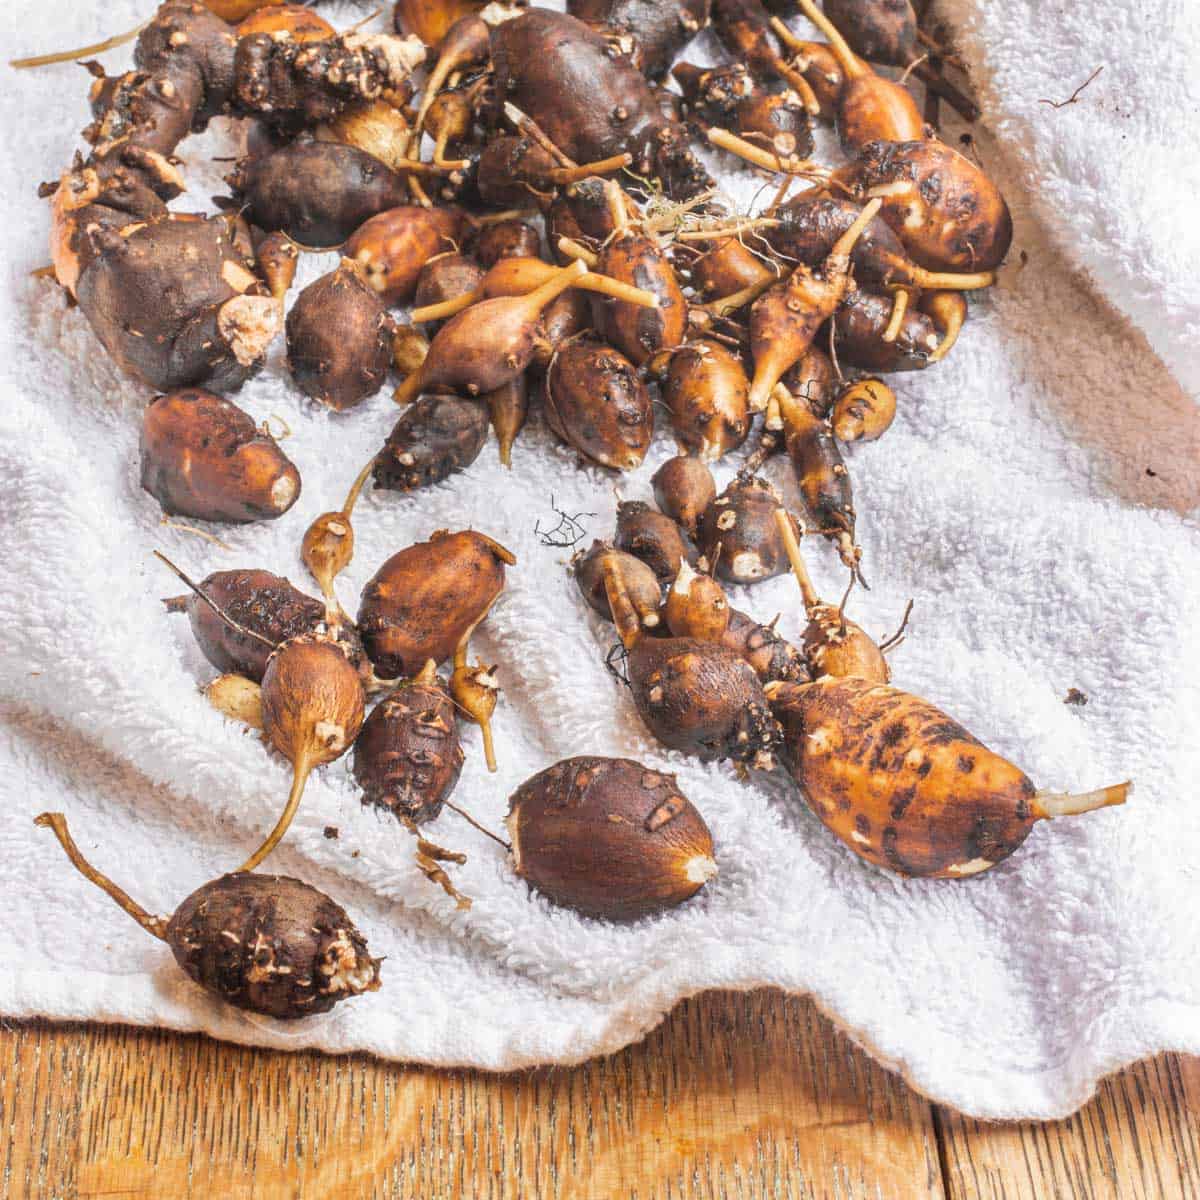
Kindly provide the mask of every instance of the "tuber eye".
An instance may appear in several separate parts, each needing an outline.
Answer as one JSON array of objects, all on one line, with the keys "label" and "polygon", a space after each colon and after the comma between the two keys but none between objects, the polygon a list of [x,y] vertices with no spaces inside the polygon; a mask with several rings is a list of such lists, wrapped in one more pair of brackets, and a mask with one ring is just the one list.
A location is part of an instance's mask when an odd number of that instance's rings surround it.
[{"label": "tuber eye", "polygon": [[759,477],[740,475],[707,508],[700,524],[700,549],[719,577],[729,582],[749,584],[781,574],[789,570],[786,553],[773,517],[781,501],[773,486]]},{"label": "tuber eye", "polygon": [[452,395],[436,394],[421,397],[399,418],[374,462],[373,473],[376,486],[394,491],[410,491],[439,482],[474,463],[486,441],[489,427],[488,409],[481,402]]},{"label": "tuber eye", "polygon": [[108,895],[145,930],[168,944],[180,968],[204,990],[232,1006],[279,1019],[295,1019],[328,1011],[342,1000],[380,988],[380,959],[370,958],[366,941],[342,908],[321,891],[291,877],[239,873],[224,875],[202,886],[185,899],[170,918],[150,914],[86,861],[72,839],[64,815],[43,812],[34,823],[52,830],[75,868]]},{"label": "tuber eye", "polygon": [[632,760],[594,757],[578,757],[561,761],[525,782],[510,798],[506,824],[511,836],[514,872],[553,902],[591,916],[612,920],[627,920],[664,911],[690,898],[718,873],[711,835],[700,813],[680,792],[675,778],[649,769]]},{"label": "tuber eye", "polygon": [[208,520],[238,523],[277,518],[287,511],[300,495],[301,483],[299,473],[268,432],[257,427],[252,419],[232,402],[198,389],[185,389],[158,397],[144,410],[140,445],[141,485],[167,512]]},{"label": "tuber eye", "polygon": [[783,726],[786,764],[816,815],[849,848],[872,863],[911,876],[960,878],[987,870],[1018,849],[1038,820],[1080,813],[1124,802],[1132,786],[1129,782],[1078,795],[1040,792],[1021,770],[986,747],[947,714],[916,696],[864,678],[825,678],[810,684],[768,684],[766,691]]},{"label": "tuber eye", "polygon": [[715,483],[708,467],[700,458],[681,455],[666,461],[652,478],[655,500],[661,510],[687,532],[690,537],[696,538],[701,517],[716,495]]},{"label": "tuber eye", "polygon": [[438,531],[427,541],[408,547],[389,558],[363,589],[357,621],[367,653],[381,676],[389,679],[415,675],[429,658],[440,664],[450,658],[462,640],[484,617],[504,587],[506,566],[516,563],[512,554],[486,535],[472,531]]},{"label": "tuber eye", "polygon": [[615,546],[647,564],[661,583],[666,583],[674,579],[679,571],[681,562],[695,563],[697,556],[696,548],[679,526],[669,517],[641,501],[621,501],[617,507]]},{"label": "tuber eye", "polygon": [[371,711],[355,744],[352,771],[363,792],[363,802],[384,808],[419,825],[435,820],[458,781],[463,760],[455,716],[454,704],[431,659],[416,677],[400,685]]},{"label": "tuber eye", "polygon": [[298,387],[307,395],[340,412],[358,404],[383,386],[393,355],[391,322],[379,297],[369,285],[363,269],[353,258],[343,258],[336,269],[302,289],[287,316],[287,366]]},{"label": "tuber eye", "polygon": [[568,341],[553,354],[544,382],[544,413],[552,430],[577,451],[601,465],[619,470],[635,470],[643,461],[653,435],[653,415],[649,395],[633,364],[615,349],[585,334]]}]

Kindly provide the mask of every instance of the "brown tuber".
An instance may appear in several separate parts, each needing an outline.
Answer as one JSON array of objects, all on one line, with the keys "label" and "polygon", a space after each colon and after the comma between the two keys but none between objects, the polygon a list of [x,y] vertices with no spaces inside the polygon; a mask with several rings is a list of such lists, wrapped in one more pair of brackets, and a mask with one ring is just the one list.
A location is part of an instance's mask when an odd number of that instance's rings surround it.
[{"label": "brown tuber", "polygon": [[626,552],[615,549],[611,544],[596,540],[587,551],[579,551],[572,559],[571,568],[580,591],[591,608],[610,621],[614,618],[609,603],[605,580],[604,563],[609,559],[619,562],[629,601],[643,627],[650,629],[660,626],[659,608],[662,602],[662,591],[658,578],[646,563]]},{"label": "brown tuber", "polygon": [[699,811],[680,793],[676,780],[632,760],[584,756],[561,761],[525,782],[511,797],[506,825],[511,837],[514,871],[554,903],[594,917],[612,920],[628,920],[664,911],[694,896],[717,872],[711,835]]},{"label": "brown tuber", "polygon": [[[862,369],[887,373],[923,369],[929,364],[938,346],[938,337],[931,319],[916,309],[905,308],[897,322],[892,320],[895,315],[894,300],[864,291],[853,291],[834,317],[834,332],[839,359]],[[894,335],[889,339],[888,334],[894,329]]]},{"label": "brown tuber", "polygon": [[890,428],[896,414],[896,398],[894,392],[882,380],[868,377],[847,385],[838,394],[832,413],[832,430],[835,437],[843,443],[858,441],[869,442],[877,439]]},{"label": "brown tuber", "polygon": [[505,566],[516,563],[512,554],[486,535],[474,531],[433,533],[429,541],[412,545],[389,558],[363,589],[357,622],[367,652],[382,678],[413,676],[429,658],[440,664],[450,658],[464,637],[482,620],[504,587]]},{"label": "brown tuber", "polygon": [[463,222],[461,214],[452,209],[400,205],[373,216],[354,231],[345,246],[345,254],[359,263],[365,270],[367,281],[387,305],[405,303],[411,300],[424,264],[435,255],[450,249],[461,234]]},{"label": "brown tuber", "polygon": [[722,588],[711,576],[696,572],[687,562],[683,561],[668,593],[664,607],[667,625],[673,636],[711,642],[722,642],[729,626],[730,608]]},{"label": "brown tuber", "polygon": [[760,477],[739,475],[708,507],[701,522],[699,546],[707,561],[721,579],[738,584],[750,584],[785,573],[789,569],[786,552],[775,524],[774,512],[781,506],[779,496],[772,485]]},{"label": "brown tuber", "polygon": [[52,830],[77,871],[107,894],[149,933],[167,943],[181,969],[200,987],[225,1003],[265,1016],[287,1020],[327,1012],[341,1000],[380,988],[380,959],[370,958],[366,942],[341,906],[312,886],[290,877],[239,873],[225,875],[204,885],[187,897],[169,918],[152,915],[86,861],[72,839],[63,814],[43,812],[34,823]]},{"label": "brown tuber", "polygon": [[239,523],[278,518],[298,499],[301,488],[300,474],[267,431],[260,429],[246,413],[229,401],[200,389],[185,389],[155,398],[144,410],[140,445],[141,485],[168,513],[215,521]]},{"label": "brown tuber", "polygon": [[683,561],[694,565],[697,557],[695,546],[675,521],[642,501],[620,501],[617,507],[615,546],[646,563],[654,572],[660,583],[668,583],[675,578]]},{"label": "brown tuber", "polygon": [[715,482],[706,463],[697,457],[680,455],[666,461],[652,478],[655,500],[660,510],[677,523],[691,538],[696,539],[700,520],[716,494]]},{"label": "brown tuber", "polygon": [[263,728],[267,741],[293,764],[293,781],[286,805],[273,830],[239,870],[251,871],[267,857],[284,836],[298,808],[311,770],[340,758],[355,740],[364,721],[365,693],[360,677],[341,646],[324,634],[304,634],[285,643],[270,657],[261,684]]},{"label": "brown tuber", "polygon": [[391,364],[393,353],[391,321],[378,295],[368,284],[363,268],[353,258],[343,258],[336,269],[303,288],[289,311],[286,322],[288,368],[297,386],[307,395],[340,412],[355,406],[381,388]]},{"label": "brown tuber", "polygon": [[668,747],[698,756],[703,761],[728,759],[766,769],[774,765],[773,752],[780,735],[756,673],[742,657],[718,644],[687,638],[659,638],[646,636],[628,595],[620,562],[608,557],[603,565],[608,597],[619,636],[626,650],[630,686],[638,713],[654,737]]},{"label": "brown tuber", "polygon": [[398,420],[374,462],[373,475],[376,486],[384,489],[405,492],[435,484],[468,467],[475,461],[487,439],[489,424],[489,410],[479,401],[446,394],[433,394],[422,397],[409,407]]},{"label": "brown tuber", "polygon": [[457,783],[463,761],[452,698],[436,672],[435,664],[429,659],[419,674],[383,699],[369,715],[355,744],[352,768],[355,779],[363,791],[363,802],[385,809],[418,825],[436,819]]},{"label": "brown tuber", "polygon": [[567,340],[553,355],[543,383],[544,411],[548,425],[560,438],[589,459],[616,470],[633,470],[642,464],[653,434],[653,413],[648,392],[632,363],[615,349],[587,334]]},{"label": "brown tuber", "polygon": [[1127,783],[1079,795],[1040,792],[1022,771],[987,748],[948,715],[916,696],[860,678],[823,679],[806,685],[771,684],[766,691],[784,728],[787,766],[815,813],[851,850],[871,862],[909,876],[959,878],[986,871],[1018,849],[1037,821],[1124,803],[1132,785]]},{"label": "brown tuber", "polygon": [[524,426],[528,415],[528,382],[523,374],[480,398],[487,404],[491,424],[497,436],[499,461],[506,467],[511,467],[511,451],[514,443]]},{"label": "brown tuber", "polygon": [[535,258],[539,256],[541,240],[536,228],[528,221],[517,219],[510,219],[486,224],[476,233],[472,245],[472,255],[486,271],[502,260],[512,258]]},{"label": "brown tuber", "polygon": [[680,346],[671,353],[662,384],[662,396],[671,414],[672,426],[681,449],[697,455],[703,462],[714,462],[744,442],[750,428],[749,381],[739,359],[718,342],[708,339],[699,339]]}]

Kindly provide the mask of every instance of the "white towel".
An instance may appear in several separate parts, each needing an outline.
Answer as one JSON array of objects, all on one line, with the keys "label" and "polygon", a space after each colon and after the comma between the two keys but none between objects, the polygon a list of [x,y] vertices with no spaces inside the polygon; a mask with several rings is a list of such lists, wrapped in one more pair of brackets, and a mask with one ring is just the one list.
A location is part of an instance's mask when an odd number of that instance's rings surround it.
[{"label": "white towel", "polygon": [[[823,830],[782,772],[741,782],[729,766],[703,766],[656,745],[602,661],[614,635],[580,603],[564,566],[568,552],[543,546],[534,529],[556,523],[552,507],[582,513],[591,537],[610,533],[615,506],[612,476],[578,464],[537,422],[524,433],[506,473],[491,442],[468,471],[417,495],[367,494],[356,515],[357,557],[338,586],[348,608],[385,556],[439,528],[479,527],[512,548],[520,562],[477,641],[478,655],[499,666],[498,775],[483,770],[477,730],[463,730],[468,756],[456,799],[497,828],[516,784],[563,755],[624,754],[673,772],[713,828],[722,873],[693,903],[635,926],[607,926],[552,907],[514,878],[499,847],[448,812],[430,834],[470,854],[453,877],[476,902],[465,914],[417,873],[409,838],[391,819],[363,809],[343,761],[318,773],[273,868],[311,880],[346,905],[384,963],[382,989],[305,1023],[251,1019],[211,1001],[179,973],[169,954],[72,870],[33,814],[63,809],[83,850],[153,911],[168,912],[197,885],[236,864],[274,819],[288,788],[287,765],[209,707],[197,687],[214,673],[159,599],[180,589],[149,553],[158,546],[191,573],[261,565],[310,588],[296,551],[307,522],[336,503],[397,416],[386,392],[340,417],[303,400],[289,384],[276,344],[268,368],[236,397],[256,419],[285,419],[305,488],[296,508],[278,522],[217,530],[230,550],[160,525],[158,507],[137,485],[138,422],[148,392],[120,375],[54,286],[27,273],[46,261],[47,212],[32,190],[68,162],[85,118],[86,77],[71,65],[6,78],[3,156],[8,279],[0,460],[3,662],[0,1012],[163,1025],[258,1045],[370,1051],[394,1058],[499,1069],[588,1058],[642,1037],[678,999],[705,988],[771,985],[809,993],[859,1041],[928,1095],[979,1116],[1060,1116],[1084,1102],[1100,1075],[1159,1049],[1200,1050],[1200,807],[1196,806],[1200,590],[1195,523],[1200,412],[1179,385],[1194,386],[1196,306],[1184,289],[1188,153],[1179,79],[1150,55],[1118,68],[1137,30],[1103,42],[1106,70],[1068,109],[1034,106],[1036,96],[1061,100],[1099,64],[1095,46],[1059,33],[1048,7],[956,0],[948,6],[989,86],[985,125],[1007,130],[1004,147],[976,128],[979,154],[1008,194],[1018,230],[1006,286],[978,298],[957,349],[933,370],[896,377],[900,414],[884,440],[849,452],[870,592],[855,594],[853,616],[879,635],[915,600],[910,636],[892,660],[897,684],[939,704],[1046,787],[1083,789],[1133,776],[1138,788],[1127,807],[1039,826],[1018,854],[984,876],[960,882],[910,881],[869,868]],[[98,38],[147,15],[133,0],[84,11],[61,0],[12,7],[3,57]],[[223,123],[183,145],[194,205],[221,190],[215,156],[236,152],[235,138]],[[797,635],[800,606],[787,578],[735,593],[733,602]],[[664,430],[643,469],[618,481],[623,497],[648,498],[650,475],[673,450]],[[838,595],[844,574],[827,546],[809,554],[820,589]],[[726,172],[728,190],[747,201],[760,181]],[[333,265],[326,256],[305,256],[300,283]],[[1126,7],[1108,0],[1087,10],[1111,24]],[[1138,146],[1121,141],[1128,109],[1138,114]],[[1114,308],[1142,322],[1162,360]],[[1086,707],[1063,704],[1069,687],[1087,694]]]}]

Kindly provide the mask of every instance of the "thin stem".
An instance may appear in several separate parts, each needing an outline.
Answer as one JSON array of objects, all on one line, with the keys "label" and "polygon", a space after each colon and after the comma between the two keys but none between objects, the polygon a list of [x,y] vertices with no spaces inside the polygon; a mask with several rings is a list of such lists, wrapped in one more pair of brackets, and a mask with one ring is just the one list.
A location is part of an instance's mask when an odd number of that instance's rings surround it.
[{"label": "thin stem", "polygon": [[352,484],[341,511],[349,518],[352,513],[362,491],[378,458],[378,455],[372,457],[360,471]]},{"label": "thin stem", "polygon": [[961,291],[981,289],[992,286],[995,282],[995,273],[991,271],[976,273],[959,273],[933,272],[906,264],[912,283],[925,290],[948,290]]},{"label": "thin stem", "polygon": [[169,919],[150,914],[109,878],[94,868],[82,855],[70,834],[65,816],[61,813],[45,812],[34,818],[34,823],[41,827],[51,829],[74,867],[87,879],[106,893],[129,915],[151,935],[164,940]]},{"label": "thin stem", "polygon": [[767,171],[824,180],[830,176],[830,169],[809,159],[800,159],[793,156],[783,156],[759,147],[725,129],[714,127],[705,132],[709,142]]},{"label": "thin stem", "polygon": [[495,841],[507,851],[511,852],[512,848],[511,844],[500,837],[487,828],[474,818],[466,811],[449,800],[444,800],[445,806],[458,814],[475,828]]},{"label": "thin stem", "polygon": [[850,227],[837,239],[826,261],[828,263],[847,259],[861,235],[880,210],[883,202],[878,198],[874,198],[865,205]]},{"label": "thin stem", "polygon": [[476,718],[476,720],[481,730],[485,761],[488,771],[492,773],[498,771],[490,718]]},{"label": "thin stem", "polygon": [[410,319],[415,324],[444,320],[454,316],[485,298],[485,292],[481,286],[455,297],[436,303],[412,309],[410,313]]},{"label": "thin stem", "polygon": [[895,341],[900,332],[905,314],[908,308],[910,296],[908,289],[902,287],[894,289],[893,296],[893,304],[889,322],[881,338],[884,343],[891,343]]},{"label": "thin stem", "polygon": [[874,73],[867,65],[855,55],[839,30],[817,6],[812,0],[797,0],[800,10],[826,37],[831,51],[837,59],[848,79],[857,78]]},{"label": "thin stem", "polygon": [[1040,791],[1036,793],[1033,803],[1034,817],[1049,819],[1070,815],[1077,815],[1105,807],[1123,804],[1134,787],[1132,781],[1125,781],[1119,784],[1084,793],[1057,793]]},{"label": "thin stem", "polygon": [[253,870],[274,850],[286,833],[300,804],[308,777],[314,764],[309,756],[303,752],[297,756],[294,764],[292,784],[286,805],[275,826],[260,847],[238,868],[238,872],[248,872]]},{"label": "thin stem", "polygon": [[550,155],[562,168],[575,168],[578,164],[563,152],[532,118],[510,102],[505,102],[504,107],[505,116],[516,129],[528,136]]},{"label": "thin stem", "polygon": [[614,234],[619,235],[627,229],[629,224],[629,215],[624,195],[616,181],[609,179],[605,185],[605,195],[613,227]]},{"label": "thin stem", "polygon": [[749,219],[730,225],[725,225],[681,231],[675,235],[676,240],[684,242],[697,241],[714,241],[729,237],[737,237],[743,233],[765,228],[778,228],[783,222],[778,219],[762,217]]},{"label": "thin stem", "polygon": [[90,55],[95,55],[120,46],[136,38],[151,22],[147,21],[126,32],[93,44],[71,50],[12,60],[8,64],[15,69],[29,69],[77,59]]},{"label": "thin stem", "polygon": [[783,58],[775,57],[774,70],[797,95],[807,113],[813,117],[819,116],[822,110],[819,100],[805,76]]},{"label": "thin stem", "polygon": [[623,169],[631,164],[633,160],[629,153],[623,153],[600,160],[572,167],[562,167],[550,170],[546,176],[547,180],[557,185],[562,186],[594,176],[601,176]]},{"label": "thin stem", "polygon": [[237,632],[269,647],[273,650],[277,648],[277,643],[242,625],[232,618],[204,592],[202,588],[191,579],[162,553],[156,550],[152,553],[160,560],[206,604],[210,607],[223,622]]},{"label": "thin stem", "polygon": [[538,314],[553,300],[565,290],[577,284],[579,280],[587,271],[585,264],[576,259],[571,265],[557,269],[554,276],[525,296],[524,300],[528,302],[530,313]]},{"label": "thin stem", "polygon": [[582,262],[591,269],[599,263],[598,255],[577,241],[563,236],[558,239],[557,247],[562,254]]},{"label": "thin stem", "polygon": [[815,589],[800,550],[789,514],[782,506],[775,510],[774,517],[794,576],[799,587],[806,612],[810,614],[823,603]]},{"label": "thin stem", "polygon": [[714,316],[723,317],[754,301],[777,283],[779,277],[766,277],[734,293],[703,305],[697,306]]}]

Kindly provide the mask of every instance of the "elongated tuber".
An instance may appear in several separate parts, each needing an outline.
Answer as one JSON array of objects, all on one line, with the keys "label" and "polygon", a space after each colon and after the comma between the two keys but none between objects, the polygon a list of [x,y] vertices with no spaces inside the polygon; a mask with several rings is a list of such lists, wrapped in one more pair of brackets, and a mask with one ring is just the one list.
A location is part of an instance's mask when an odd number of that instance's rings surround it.
[{"label": "elongated tuber", "polygon": [[398,304],[411,300],[424,264],[436,254],[452,249],[455,240],[462,235],[463,216],[455,209],[400,205],[371,217],[354,230],[345,247],[345,255],[355,260],[364,268],[367,281],[386,304]]},{"label": "elongated tuber", "polygon": [[818,818],[853,851],[869,861],[906,875],[959,878],[983,872],[1016,851],[1037,821],[1123,803],[1132,787],[1127,783],[1076,796],[1040,792],[1022,771],[983,745],[950,716],[923,700],[897,689],[854,677],[824,679],[807,685],[768,684],[767,693],[784,729],[787,766]]},{"label": "elongated tuber", "polygon": [[662,384],[662,396],[671,414],[672,427],[681,448],[696,455],[704,462],[714,462],[744,442],[750,428],[749,381],[739,359],[717,341],[701,338],[683,345],[671,352]]},{"label": "elongated tuber", "polygon": [[669,517],[641,501],[621,501],[617,507],[615,546],[646,563],[654,572],[660,583],[667,583],[676,578],[682,562],[695,563],[697,556],[696,548],[678,524]]},{"label": "elongated tuber", "polygon": [[410,491],[439,482],[471,465],[478,456],[488,436],[489,412],[481,401],[444,394],[422,396],[399,418],[374,462],[373,477],[377,487],[395,491]]},{"label": "elongated tuber", "polygon": [[77,871],[107,894],[149,933],[167,943],[181,969],[206,991],[232,1006],[279,1019],[295,1019],[329,1011],[341,1000],[380,988],[380,959],[371,959],[365,940],[342,908],[319,890],[291,877],[238,873],[221,876],[190,894],[169,918],[150,914],[84,859],[70,835],[64,815],[44,812],[34,822],[53,831]]},{"label": "elongated tuber", "polygon": [[144,410],[140,445],[141,485],[169,513],[216,521],[239,523],[279,517],[289,509],[301,493],[300,474],[269,433],[257,427],[252,419],[232,402],[198,389],[186,389],[157,397]]},{"label": "elongated tuber", "polygon": [[583,756],[561,761],[525,782],[511,797],[506,825],[511,838],[514,871],[553,902],[592,916],[613,920],[627,920],[664,911],[694,896],[717,872],[711,835],[700,813],[681,793],[674,777],[652,770],[633,760]]},{"label": "elongated tuber", "polygon": [[652,630],[660,625],[659,609],[662,602],[662,588],[657,576],[645,562],[624,551],[617,550],[609,543],[595,540],[587,551],[579,551],[572,560],[571,568],[580,591],[591,608],[609,621],[613,619],[605,582],[604,562],[611,557],[619,563],[629,602],[642,626]]}]

